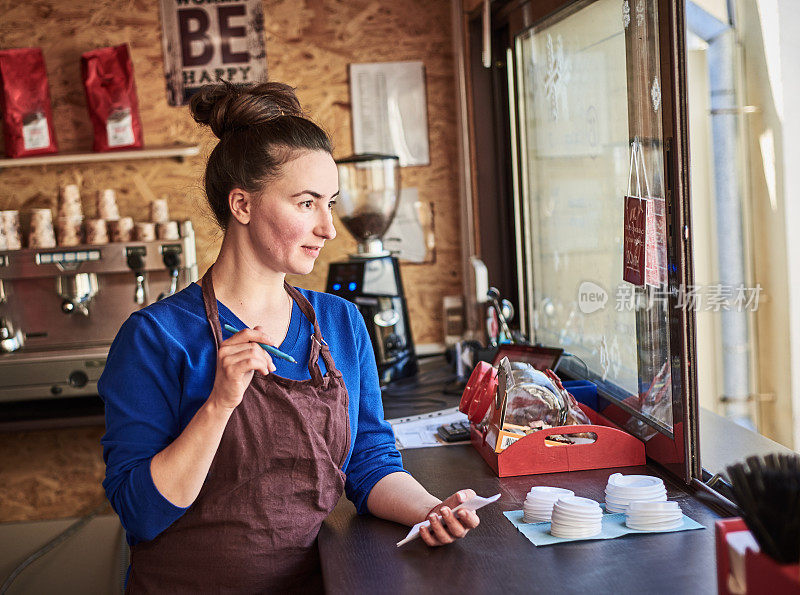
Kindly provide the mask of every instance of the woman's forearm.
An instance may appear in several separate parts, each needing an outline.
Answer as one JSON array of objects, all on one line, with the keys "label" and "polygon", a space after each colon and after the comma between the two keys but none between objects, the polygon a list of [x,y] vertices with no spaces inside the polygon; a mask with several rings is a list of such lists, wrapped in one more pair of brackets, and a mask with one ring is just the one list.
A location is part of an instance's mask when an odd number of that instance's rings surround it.
[{"label": "woman's forearm", "polygon": [[153,457],[150,467],[151,476],[156,487],[163,496],[173,504],[180,507],[187,507],[195,501],[206,478],[229,418],[234,409],[217,405],[210,397],[198,411],[180,435],[168,446]]},{"label": "woman's forearm", "polygon": [[425,519],[427,514],[431,509],[440,504],[441,500],[432,495],[408,473],[397,472],[387,475],[377,482],[371,491],[367,501],[367,507],[374,516],[411,526]]}]

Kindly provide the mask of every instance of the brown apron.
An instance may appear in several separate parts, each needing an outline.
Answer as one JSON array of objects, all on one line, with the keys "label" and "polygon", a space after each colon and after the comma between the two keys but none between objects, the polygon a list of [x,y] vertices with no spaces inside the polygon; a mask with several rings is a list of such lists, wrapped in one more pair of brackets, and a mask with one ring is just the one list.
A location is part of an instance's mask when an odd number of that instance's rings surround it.
[{"label": "brown apron", "polygon": [[[299,291],[285,283],[285,288],[314,327],[308,366],[311,379],[300,381],[256,372],[241,402],[230,417],[206,479],[198,497],[185,514],[153,540],[132,546],[128,593],[174,592],[256,593],[290,591],[322,591],[321,575],[316,540],[321,525],[341,496],[346,478],[342,469],[351,445],[347,389],[319,329],[313,307]],[[210,268],[201,281],[206,312],[218,348],[223,340]],[[323,376],[317,362],[321,354],[328,372]]]}]

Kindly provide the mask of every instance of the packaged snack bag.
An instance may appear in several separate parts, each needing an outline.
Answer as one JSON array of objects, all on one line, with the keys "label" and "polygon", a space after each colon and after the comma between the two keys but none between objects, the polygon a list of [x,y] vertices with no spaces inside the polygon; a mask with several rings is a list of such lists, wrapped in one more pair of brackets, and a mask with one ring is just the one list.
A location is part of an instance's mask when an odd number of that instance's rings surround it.
[{"label": "packaged snack bag", "polygon": [[139,115],[132,61],[127,44],[114,47],[100,48],[83,54],[81,58],[81,69],[90,117],[94,130],[94,150],[98,152],[117,150],[129,150],[143,147],[142,127]]},{"label": "packaged snack bag", "polygon": [[46,69],[41,48],[0,49],[0,104],[3,114],[3,125],[6,155],[11,158],[53,153],[57,151]]}]

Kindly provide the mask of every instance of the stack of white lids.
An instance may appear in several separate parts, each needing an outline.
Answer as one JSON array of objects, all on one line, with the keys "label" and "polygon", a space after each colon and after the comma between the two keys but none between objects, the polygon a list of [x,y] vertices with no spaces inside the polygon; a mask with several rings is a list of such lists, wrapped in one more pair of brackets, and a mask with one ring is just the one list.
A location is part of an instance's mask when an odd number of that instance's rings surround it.
[{"label": "stack of white lids", "polygon": [[633,502],[662,502],[667,500],[667,493],[663,481],[657,477],[641,475],[623,475],[618,472],[610,476],[605,490],[606,500],[606,511],[611,512],[625,512],[629,504]]},{"label": "stack of white lids", "polygon": [[626,525],[631,528],[639,530],[660,531],[675,529],[681,526],[683,522],[683,515],[678,502],[671,501],[661,502],[631,502],[628,506],[626,513]]},{"label": "stack of white lids", "polygon": [[570,490],[556,487],[544,486],[533,486],[529,492],[523,506],[523,522],[530,523],[546,521],[550,521],[554,505],[559,498],[570,496],[574,496],[574,492]]},{"label": "stack of white lids", "polygon": [[568,496],[560,499],[554,504],[551,520],[551,535],[562,538],[585,538],[594,536],[602,532],[602,510],[598,502],[585,498],[573,496]]}]

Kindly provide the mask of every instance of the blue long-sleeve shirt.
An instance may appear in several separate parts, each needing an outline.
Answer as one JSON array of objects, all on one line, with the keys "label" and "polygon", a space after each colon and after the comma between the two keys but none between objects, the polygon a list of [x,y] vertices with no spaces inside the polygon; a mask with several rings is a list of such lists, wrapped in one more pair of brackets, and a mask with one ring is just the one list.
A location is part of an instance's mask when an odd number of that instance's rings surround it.
[{"label": "blue long-sleeve shirt", "polygon": [[[104,371],[98,383],[98,391],[105,404],[106,432],[102,440],[107,475],[103,483],[108,498],[126,528],[129,543],[151,540],[171,525],[188,509],[173,505],[157,490],[150,473],[150,459],[177,438],[209,396],[214,382],[216,366],[216,350],[210,325],[207,320],[200,287],[193,283],[186,289],[133,314],[122,326],[111,347]],[[390,425],[384,420],[376,363],[363,317],[352,303],[333,295],[300,289],[315,310],[322,334],[344,379],[348,391],[351,438],[350,450],[344,466],[346,494],[361,514],[367,513],[366,501],[373,486],[387,474],[403,470]],[[298,380],[310,379],[307,365],[313,328],[295,303],[287,336],[278,348],[296,358],[297,365],[273,357],[277,375]],[[227,307],[218,302],[221,325],[229,324],[237,328],[246,327]],[[319,365],[324,375],[326,366],[320,356]],[[223,329],[223,338],[230,336]]]}]

